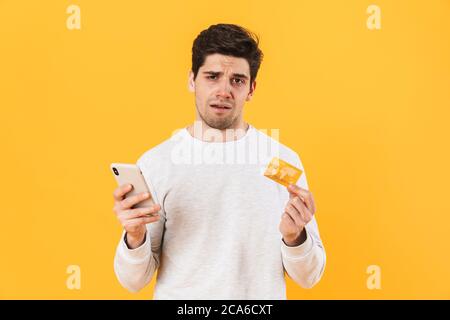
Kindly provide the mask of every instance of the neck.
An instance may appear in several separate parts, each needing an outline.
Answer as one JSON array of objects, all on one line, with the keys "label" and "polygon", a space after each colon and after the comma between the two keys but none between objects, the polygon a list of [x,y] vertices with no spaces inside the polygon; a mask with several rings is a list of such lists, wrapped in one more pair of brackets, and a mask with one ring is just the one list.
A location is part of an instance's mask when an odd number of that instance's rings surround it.
[{"label": "neck", "polygon": [[249,124],[243,121],[234,126],[224,129],[219,129],[213,128],[209,126],[204,122],[197,119],[195,122],[187,127],[188,132],[195,138],[207,142],[225,142],[238,140],[244,136],[249,128]]}]

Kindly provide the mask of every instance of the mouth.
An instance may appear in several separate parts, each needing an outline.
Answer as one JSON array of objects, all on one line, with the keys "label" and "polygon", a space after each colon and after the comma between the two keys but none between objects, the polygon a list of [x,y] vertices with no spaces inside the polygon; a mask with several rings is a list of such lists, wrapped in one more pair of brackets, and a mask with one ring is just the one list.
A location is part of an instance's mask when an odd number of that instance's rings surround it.
[{"label": "mouth", "polygon": [[222,114],[227,112],[232,109],[232,107],[226,104],[210,104],[210,107],[214,110],[216,114]]}]

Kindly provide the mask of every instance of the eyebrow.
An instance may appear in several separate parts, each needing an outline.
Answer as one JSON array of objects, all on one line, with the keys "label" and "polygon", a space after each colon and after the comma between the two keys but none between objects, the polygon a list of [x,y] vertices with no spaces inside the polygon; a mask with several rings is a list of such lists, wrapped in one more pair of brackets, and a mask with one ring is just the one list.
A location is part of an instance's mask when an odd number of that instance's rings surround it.
[{"label": "eyebrow", "polygon": [[[247,75],[239,73],[233,73],[232,76],[234,77],[246,79],[250,79],[249,78]],[[222,73],[224,72],[208,71],[204,71],[203,74],[215,75],[216,76],[224,74]]]}]

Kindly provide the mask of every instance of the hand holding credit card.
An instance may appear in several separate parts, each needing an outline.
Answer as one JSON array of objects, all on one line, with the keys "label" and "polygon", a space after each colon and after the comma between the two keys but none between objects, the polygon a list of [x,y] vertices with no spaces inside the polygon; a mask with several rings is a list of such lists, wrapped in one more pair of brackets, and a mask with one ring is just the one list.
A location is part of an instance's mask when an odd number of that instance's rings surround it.
[{"label": "hand holding credit card", "polygon": [[295,247],[300,245],[305,242],[307,237],[304,231],[306,225],[312,220],[316,210],[314,201],[311,192],[296,185],[297,182],[303,172],[294,166],[276,157],[274,157],[268,165],[264,174],[265,176],[286,187],[289,193],[289,199],[284,209],[279,226],[279,230],[282,234],[284,243],[288,246]]}]

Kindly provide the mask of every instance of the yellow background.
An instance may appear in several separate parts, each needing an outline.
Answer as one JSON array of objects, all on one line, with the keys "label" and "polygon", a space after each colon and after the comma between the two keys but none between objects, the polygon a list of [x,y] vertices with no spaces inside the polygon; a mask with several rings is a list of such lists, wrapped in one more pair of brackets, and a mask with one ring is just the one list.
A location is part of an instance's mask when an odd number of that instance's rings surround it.
[{"label": "yellow background", "polygon": [[[194,99],[187,89],[187,76],[190,66],[192,41],[199,32],[211,24],[222,22],[242,24],[259,34],[265,58],[261,67],[254,100],[245,106],[245,119],[258,128],[280,128],[280,141],[300,153],[318,209],[316,215],[327,253],[327,267],[322,281],[311,290],[303,290],[288,279],[288,298],[293,299],[336,299],[450,298],[450,196],[449,144],[450,132],[450,1],[224,1],[26,1],[0,0],[0,5],[1,211],[0,254],[0,298],[80,299],[85,298],[151,298],[154,283],[135,296],[120,286],[113,273],[113,259],[121,228],[112,210],[112,192],[116,185],[108,167],[111,162],[135,162],[142,153],[169,137],[173,131],[194,121]],[[66,288],[66,267],[73,264],[81,267],[81,291]],[[366,268],[372,264],[381,266],[382,290],[368,290]],[[372,3],[381,7],[381,30],[368,30],[366,8]],[[72,3],[81,8],[81,30],[68,30],[66,9]]]}]

